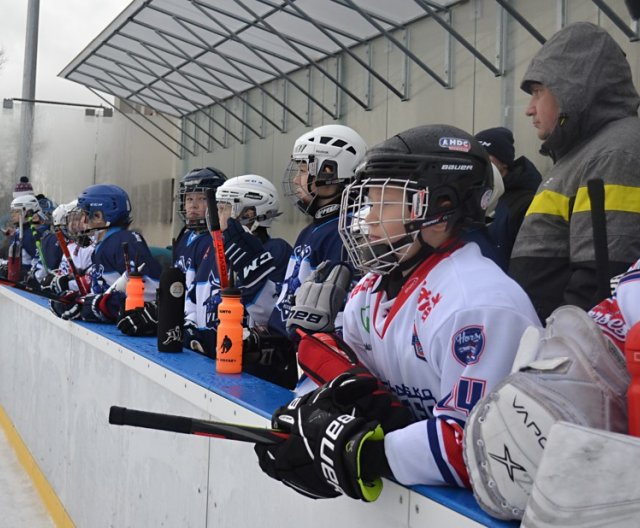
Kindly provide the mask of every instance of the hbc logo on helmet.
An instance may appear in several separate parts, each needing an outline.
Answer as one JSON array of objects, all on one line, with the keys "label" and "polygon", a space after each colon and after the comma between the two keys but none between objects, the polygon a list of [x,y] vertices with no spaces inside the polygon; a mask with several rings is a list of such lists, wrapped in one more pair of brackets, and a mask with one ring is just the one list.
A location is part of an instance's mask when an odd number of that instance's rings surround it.
[{"label": "hbc logo on helmet", "polygon": [[453,150],[457,151],[468,152],[471,150],[471,144],[469,140],[465,139],[450,137],[441,137],[439,140],[439,145],[441,148],[445,148],[449,150]]}]

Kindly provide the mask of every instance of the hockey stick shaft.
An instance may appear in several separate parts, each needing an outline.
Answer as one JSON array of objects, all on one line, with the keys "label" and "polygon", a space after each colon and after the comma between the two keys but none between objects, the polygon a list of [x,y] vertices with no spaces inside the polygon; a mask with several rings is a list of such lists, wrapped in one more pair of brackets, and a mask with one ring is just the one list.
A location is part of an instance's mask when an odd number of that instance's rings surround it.
[{"label": "hockey stick shaft", "polygon": [[81,295],[86,295],[88,292],[85,284],[81,279],[70,252],[66,241],[64,235],[60,229],[56,229],[55,232],[58,242],[63,254],[68,262],[73,276],[78,286],[79,291]]},{"label": "hockey stick shaft", "polygon": [[288,433],[279,430],[229,423],[210,421],[187,417],[129,409],[123,407],[111,406],[109,416],[109,423],[115,425],[126,425],[172,432],[210,437],[269,445],[281,443],[289,437]]},{"label": "hockey stick shaft", "polygon": [[37,231],[35,226],[32,221],[32,217],[27,219],[31,233],[34,239],[36,247],[38,251],[43,268],[46,274],[49,272],[49,268],[48,268],[43,250],[41,241],[40,236]]},{"label": "hockey stick shaft", "polygon": [[598,178],[588,181],[587,186],[591,207],[591,216],[595,257],[597,289],[595,304],[610,296],[608,243],[607,238],[606,216],[605,207],[605,189],[603,180]]},{"label": "hockey stick shaft", "polygon": [[221,289],[226,289],[229,285],[229,281],[224,249],[224,244],[219,219],[215,194],[215,189],[206,189],[207,211],[207,221],[213,241],[213,248],[219,275]]}]

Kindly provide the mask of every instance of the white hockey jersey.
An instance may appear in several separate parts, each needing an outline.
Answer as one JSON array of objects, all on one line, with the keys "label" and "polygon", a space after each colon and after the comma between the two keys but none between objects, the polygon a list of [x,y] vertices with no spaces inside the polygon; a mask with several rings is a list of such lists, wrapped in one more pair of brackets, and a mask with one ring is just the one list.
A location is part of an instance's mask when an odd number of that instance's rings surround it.
[{"label": "white hockey jersey", "polygon": [[494,263],[483,257],[476,243],[469,243],[452,251],[432,255],[412,273],[395,299],[387,300],[385,292],[375,292],[381,276],[368,273],[352,291],[344,313],[343,338],[356,352],[363,363],[405,403],[410,407],[419,422],[385,435],[385,451],[394,476],[403,484],[451,485],[470,487],[462,456],[462,433],[467,416],[474,405],[509,373],[522,334],[529,325],[541,326],[536,313],[525,292]]},{"label": "white hockey jersey", "polygon": [[613,295],[601,302],[590,310],[589,314],[596,322],[607,339],[624,355],[626,336],[630,328],[640,321],[640,260],[637,260],[620,278]]}]

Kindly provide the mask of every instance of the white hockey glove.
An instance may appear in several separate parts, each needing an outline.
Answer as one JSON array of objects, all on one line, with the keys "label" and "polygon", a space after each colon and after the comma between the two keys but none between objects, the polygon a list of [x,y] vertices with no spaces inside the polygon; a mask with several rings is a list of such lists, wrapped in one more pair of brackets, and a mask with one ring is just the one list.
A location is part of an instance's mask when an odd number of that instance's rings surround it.
[{"label": "white hockey glove", "polygon": [[291,309],[286,324],[289,335],[294,336],[298,328],[310,333],[321,332],[332,332],[335,328],[335,318],[344,306],[352,277],[352,270],[343,262],[331,265],[329,261],[325,261],[305,280],[295,293],[295,302]]},{"label": "white hockey glove", "polygon": [[[629,377],[623,359],[619,353],[609,348],[602,334],[592,319],[582,310],[574,306],[565,306],[555,310],[549,318],[537,344],[533,334],[525,333],[521,346],[529,351],[519,351],[515,362],[520,365],[519,371],[511,374],[475,406],[466,423],[464,438],[464,455],[475,497],[482,508],[492,516],[504,519],[521,519],[551,427],[559,420],[585,426],[619,432],[626,432],[626,393]],[[528,355],[529,361],[522,360]]]}]

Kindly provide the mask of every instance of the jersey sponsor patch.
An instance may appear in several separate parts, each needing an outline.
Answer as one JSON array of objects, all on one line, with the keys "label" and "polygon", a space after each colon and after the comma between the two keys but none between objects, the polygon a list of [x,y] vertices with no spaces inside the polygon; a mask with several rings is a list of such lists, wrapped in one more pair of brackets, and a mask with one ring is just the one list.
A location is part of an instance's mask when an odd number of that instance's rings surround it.
[{"label": "jersey sponsor patch", "polygon": [[484,326],[467,326],[458,331],[453,337],[452,342],[452,351],[457,361],[464,365],[470,365],[478,362],[484,350],[485,344]]}]

